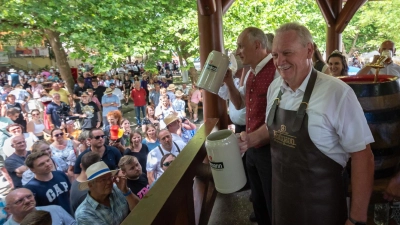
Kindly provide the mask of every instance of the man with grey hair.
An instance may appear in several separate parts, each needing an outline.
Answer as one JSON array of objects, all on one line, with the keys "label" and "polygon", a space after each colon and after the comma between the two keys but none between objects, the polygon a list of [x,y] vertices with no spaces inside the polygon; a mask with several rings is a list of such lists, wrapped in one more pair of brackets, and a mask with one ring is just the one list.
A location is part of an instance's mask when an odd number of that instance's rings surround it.
[{"label": "man with grey hair", "polygon": [[[265,127],[265,109],[267,104],[266,97],[267,91],[270,84],[277,76],[275,67],[272,60],[271,51],[271,47],[272,39],[267,37],[263,31],[254,27],[248,27],[238,36],[236,54],[240,57],[242,64],[251,66],[250,71],[246,74],[243,86],[236,89],[232,75],[232,71],[228,70],[224,80],[229,92],[229,98],[237,110],[246,107],[246,133],[252,133]],[[250,149],[244,149],[242,153],[246,152],[246,166],[252,192],[252,201],[256,219],[259,225],[271,224],[272,209],[271,206],[271,160],[270,147],[265,143],[262,142],[254,144]]]},{"label": "man with grey hair", "polygon": [[[361,107],[353,90],[346,84],[338,79],[313,70],[312,57],[314,50],[312,36],[306,27],[296,23],[289,23],[281,26],[276,32],[272,51],[273,61],[281,76],[273,81],[268,91],[266,120],[262,130],[248,134],[242,133],[240,140],[241,149],[251,147],[258,143],[269,143],[271,147],[273,224],[296,224],[300,225],[319,224],[331,225],[344,224],[366,224],[369,199],[372,191],[374,168],[374,158],[369,145],[374,140]],[[345,190],[342,174],[349,157],[352,157],[351,172],[352,195],[351,202],[351,209],[347,210]]]},{"label": "man with grey hair", "polygon": [[56,205],[40,206],[36,207],[36,203],[34,194],[28,189],[24,188],[19,188],[14,190],[7,195],[5,199],[6,205],[4,209],[11,215],[8,220],[3,224],[8,225],[19,225],[24,218],[30,213],[38,210],[42,210],[46,211],[50,213],[51,217],[52,224],[63,225],[72,225],[76,224],[76,222],[71,215],[66,212],[62,207]]}]

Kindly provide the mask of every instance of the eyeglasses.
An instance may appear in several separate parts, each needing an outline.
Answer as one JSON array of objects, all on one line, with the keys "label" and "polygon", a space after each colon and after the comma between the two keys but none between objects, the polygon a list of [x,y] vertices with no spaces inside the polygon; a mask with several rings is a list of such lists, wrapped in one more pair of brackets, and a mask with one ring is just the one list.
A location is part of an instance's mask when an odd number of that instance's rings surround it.
[{"label": "eyeglasses", "polygon": [[105,135],[101,135],[97,136],[94,136],[94,139],[99,140],[101,137],[103,139],[107,136]]},{"label": "eyeglasses", "polygon": [[40,114],[32,114],[32,116],[38,116]]},{"label": "eyeglasses", "polygon": [[172,161],[163,163],[163,166],[167,167],[171,166],[169,165],[175,160]]},{"label": "eyeglasses", "polygon": [[30,200],[32,200],[35,195],[34,194],[31,194],[27,195],[19,199],[12,204],[19,205],[21,205],[24,201],[25,199]]},{"label": "eyeglasses", "polygon": [[63,136],[65,134],[62,132],[58,134],[54,134],[55,137]]}]

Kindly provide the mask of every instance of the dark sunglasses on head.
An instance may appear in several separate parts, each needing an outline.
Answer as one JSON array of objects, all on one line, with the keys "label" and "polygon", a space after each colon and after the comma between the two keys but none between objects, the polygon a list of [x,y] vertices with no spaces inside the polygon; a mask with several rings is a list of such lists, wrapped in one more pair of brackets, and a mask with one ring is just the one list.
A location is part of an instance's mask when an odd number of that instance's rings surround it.
[{"label": "dark sunglasses on head", "polygon": [[171,166],[169,165],[174,161],[169,161],[171,162],[167,162],[163,163],[163,166],[167,167]]},{"label": "dark sunglasses on head", "polygon": [[65,134],[62,132],[58,134],[53,135],[56,137],[63,136]]},{"label": "dark sunglasses on head", "polygon": [[98,139],[102,138],[103,139],[107,136],[105,135],[100,135],[98,136],[94,136],[94,139],[98,140]]}]

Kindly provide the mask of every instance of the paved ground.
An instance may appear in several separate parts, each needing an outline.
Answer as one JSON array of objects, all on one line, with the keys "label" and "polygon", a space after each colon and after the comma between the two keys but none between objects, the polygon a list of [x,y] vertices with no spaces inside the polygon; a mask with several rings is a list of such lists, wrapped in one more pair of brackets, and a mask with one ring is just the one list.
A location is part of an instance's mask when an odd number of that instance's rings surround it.
[{"label": "paved ground", "polygon": [[258,223],[253,223],[249,220],[249,216],[253,210],[252,209],[252,204],[249,200],[250,190],[239,192],[231,194],[222,194],[218,193],[209,221],[208,225],[255,225]]}]

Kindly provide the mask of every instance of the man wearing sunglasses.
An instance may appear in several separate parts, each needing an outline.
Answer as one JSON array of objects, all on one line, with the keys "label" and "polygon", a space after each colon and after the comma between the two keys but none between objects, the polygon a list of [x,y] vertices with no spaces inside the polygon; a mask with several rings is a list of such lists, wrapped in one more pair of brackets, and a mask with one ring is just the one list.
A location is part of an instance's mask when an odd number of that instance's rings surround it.
[{"label": "man wearing sunglasses", "polygon": [[7,213],[12,215],[4,225],[18,225],[28,214],[37,210],[43,210],[49,212],[51,216],[52,224],[69,225],[76,224],[76,223],[72,216],[65,211],[62,207],[54,205],[35,207],[36,203],[34,194],[28,189],[24,188],[21,188],[14,190],[7,195],[5,199],[6,203],[6,207],[4,208],[7,212]]},{"label": "man wearing sunglasses", "polygon": [[9,174],[12,180],[14,188],[17,188],[22,187],[22,174],[29,168],[25,166],[25,160],[26,158],[31,152],[27,150],[26,142],[23,136],[17,136],[12,138],[12,142],[11,147],[15,148],[15,152],[8,157],[5,161],[5,167]]},{"label": "man wearing sunglasses", "polygon": [[89,138],[87,139],[90,143],[90,147],[79,155],[75,163],[74,172],[75,176],[78,176],[81,172],[81,168],[80,166],[83,155],[91,151],[97,153],[101,156],[101,160],[112,170],[114,170],[118,168],[118,164],[121,158],[121,154],[117,148],[111,146],[105,145],[105,137],[106,137],[103,130],[101,129],[94,129],[89,132]]}]

